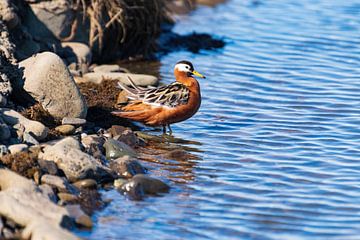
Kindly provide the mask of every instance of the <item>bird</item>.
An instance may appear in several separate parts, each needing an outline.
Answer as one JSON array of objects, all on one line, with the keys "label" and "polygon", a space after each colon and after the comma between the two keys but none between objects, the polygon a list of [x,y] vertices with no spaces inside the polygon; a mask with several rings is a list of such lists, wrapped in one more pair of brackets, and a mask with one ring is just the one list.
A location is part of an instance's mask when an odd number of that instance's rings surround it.
[{"label": "bird", "polygon": [[166,134],[168,127],[170,136],[172,133],[171,124],[183,121],[193,116],[198,110],[201,104],[201,95],[199,82],[195,78],[195,76],[206,79],[205,76],[194,70],[193,64],[189,61],[183,60],[176,63],[174,67],[174,71],[175,81],[167,85],[156,87],[147,87],[147,88],[136,86],[130,77],[128,78],[131,88],[119,82],[118,84],[120,88],[127,92],[128,96],[129,102],[119,110],[111,112],[113,115],[124,118],[140,122],[146,125],[155,127],[162,126],[163,128],[163,133]]}]

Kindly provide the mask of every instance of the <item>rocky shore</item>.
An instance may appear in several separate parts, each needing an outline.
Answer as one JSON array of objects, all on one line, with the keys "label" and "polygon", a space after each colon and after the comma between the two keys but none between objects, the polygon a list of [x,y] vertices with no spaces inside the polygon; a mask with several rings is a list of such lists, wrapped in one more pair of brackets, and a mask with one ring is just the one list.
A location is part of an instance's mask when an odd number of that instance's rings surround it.
[{"label": "rocky shore", "polygon": [[[142,200],[145,196],[167,193],[170,189],[169,185],[158,179],[152,177],[139,159],[139,148],[149,144],[153,137],[142,133],[136,133],[130,127],[129,123],[110,115],[110,111],[126,100],[126,96],[115,87],[119,80],[126,85],[129,76],[140,86],[158,85],[158,78],[150,75],[132,73],[121,66],[110,64],[94,64],[108,61],[115,58],[130,59],[146,58],[152,55],[155,51],[162,24],[171,24],[171,14],[191,11],[196,5],[196,1],[169,1],[163,0],[141,1],[79,1],[57,0],[50,1],[32,0],[20,1],[0,0],[0,239],[79,239],[71,232],[75,229],[92,229],[91,213],[106,206],[98,190],[105,186],[115,188],[132,200]],[[150,12],[146,20],[140,17]]]}]

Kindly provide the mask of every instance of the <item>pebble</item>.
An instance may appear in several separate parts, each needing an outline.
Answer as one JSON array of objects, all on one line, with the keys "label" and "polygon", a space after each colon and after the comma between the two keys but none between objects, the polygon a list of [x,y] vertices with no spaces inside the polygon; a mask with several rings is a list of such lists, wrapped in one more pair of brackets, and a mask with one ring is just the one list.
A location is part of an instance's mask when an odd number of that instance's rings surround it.
[{"label": "pebble", "polygon": [[93,224],[91,219],[88,215],[84,213],[80,206],[78,205],[68,204],[66,207],[71,217],[74,218],[76,223],[88,228],[92,228]]},{"label": "pebble", "polygon": [[57,166],[55,162],[41,159],[38,159],[38,163],[42,171],[44,171],[46,173],[53,175],[58,175],[59,171]]},{"label": "pebble", "polygon": [[91,179],[84,179],[73,183],[73,185],[79,189],[89,188],[93,188],[96,189],[97,187],[97,182],[95,180]]},{"label": "pebble", "polygon": [[131,160],[129,156],[123,156],[125,157],[118,158],[110,162],[110,168],[119,176],[125,177],[126,178],[130,178],[136,175],[137,174],[143,174],[147,172],[147,170],[137,161],[132,159]]},{"label": "pebble", "polygon": [[110,128],[110,132],[112,136],[114,139],[125,143],[130,146],[138,146],[140,143],[140,141],[136,134],[131,130],[132,129],[122,127],[122,126],[115,125]]},{"label": "pebble", "polygon": [[26,118],[19,113],[11,109],[4,108],[0,108],[0,114],[2,118],[7,124],[12,126],[16,129],[17,129],[26,133],[30,133],[34,134],[34,135],[37,140],[42,140],[46,138],[48,133],[48,128],[41,123],[37,121],[30,120]]},{"label": "pebble", "polygon": [[11,154],[14,154],[27,151],[28,149],[28,145],[26,144],[13,144],[15,145],[11,145],[8,147],[8,151],[9,150]]},{"label": "pebble", "polygon": [[5,141],[11,137],[11,133],[9,128],[6,124],[2,123],[0,123],[0,141],[3,141],[1,142]]},{"label": "pebble", "polygon": [[67,57],[69,60],[73,58],[79,64],[80,64],[84,63],[88,65],[91,63],[92,59],[92,54],[91,50],[88,45],[82,43],[76,42],[62,42],[61,44],[63,48],[68,49],[69,49],[70,56]]},{"label": "pebble", "polygon": [[7,149],[6,145],[0,145],[0,157],[1,157],[7,154],[8,152],[8,147]]},{"label": "pebble", "polygon": [[78,197],[75,195],[67,193],[61,193],[63,192],[57,194],[57,195],[61,201],[65,203],[69,202],[73,202],[78,200]]},{"label": "pebble", "polygon": [[39,143],[33,135],[34,134],[30,133],[24,132],[23,135],[23,142],[28,144],[35,145],[39,145]]},{"label": "pebble", "polygon": [[74,133],[75,131],[75,127],[72,125],[67,124],[65,125],[61,125],[56,127],[55,130],[59,132],[64,135],[70,135]]},{"label": "pebble", "polygon": [[85,125],[86,123],[86,119],[78,118],[74,118],[66,117],[62,119],[62,124],[65,125],[74,125],[78,126],[81,125]]},{"label": "pebble", "polygon": [[105,142],[104,147],[106,150],[106,157],[109,159],[114,159],[125,156],[126,155],[133,157],[136,157],[137,154],[136,153],[131,147],[124,143],[110,138]]},{"label": "pebble", "polygon": [[105,65],[100,65],[93,68],[93,70],[95,73],[98,72],[119,72],[123,69],[118,65],[114,64],[103,64]]},{"label": "pebble", "polygon": [[129,181],[124,184],[120,187],[120,191],[122,192],[130,198],[134,200],[141,200],[144,198],[145,194],[152,194],[165,193],[169,192],[170,188],[168,185],[160,180],[147,176],[143,174],[137,174]]},{"label": "pebble", "polygon": [[66,179],[61,177],[47,174],[41,176],[41,183],[47,184],[54,187],[58,188],[58,190],[63,191],[68,191],[70,187],[70,185]]}]

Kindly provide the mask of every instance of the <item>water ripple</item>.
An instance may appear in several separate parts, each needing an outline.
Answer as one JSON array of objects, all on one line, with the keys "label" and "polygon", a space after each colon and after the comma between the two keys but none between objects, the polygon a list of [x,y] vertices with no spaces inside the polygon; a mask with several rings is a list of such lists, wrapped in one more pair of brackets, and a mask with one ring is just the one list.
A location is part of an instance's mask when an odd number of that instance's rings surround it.
[{"label": "water ripple", "polygon": [[[196,68],[209,78],[201,81],[203,101],[199,114],[189,120],[172,126],[176,137],[198,141],[199,145],[177,144],[174,148],[171,144],[159,146],[158,151],[148,150],[145,162],[153,174],[171,181],[173,191],[164,197],[147,199],[139,204],[125,200],[113,190],[104,194],[114,199],[110,206],[96,216],[99,223],[92,236],[104,239],[150,239],[325,239],[358,239],[360,231],[360,102],[360,4],[356,1],[312,1],[308,0],[252,1],[233,0],[213,8],[201,7],[188,17],[181,19],[174,29],[179,33],[202,31],[224,37],[228,43],[224,50],[213,52],[204,51],[197,55],[186,52],[174,53],[163,58],[161,72],[164,82],[170,82],[172,78],[171,66],[180,59],[192,59]],[[169,155],[168,150],[180,147],[185,154]],[[117,217],[112,221],[104,221],[110,216]]]}]

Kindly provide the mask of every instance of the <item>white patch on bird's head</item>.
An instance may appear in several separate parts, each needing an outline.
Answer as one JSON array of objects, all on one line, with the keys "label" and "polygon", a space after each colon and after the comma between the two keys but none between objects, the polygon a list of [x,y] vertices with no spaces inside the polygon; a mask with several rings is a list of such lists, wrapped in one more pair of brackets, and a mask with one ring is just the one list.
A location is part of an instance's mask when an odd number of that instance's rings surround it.
[{"label": "white patch on bird's head", "polygon": [[179,63],[175,65],[175,70],[177,70],[181,72],[192,72],[191,66],[187,64],[183,63]]}]

